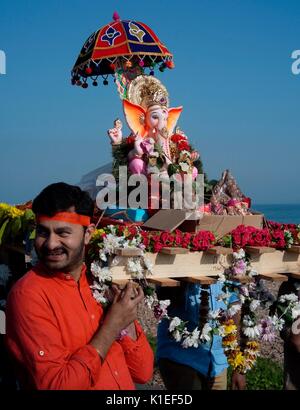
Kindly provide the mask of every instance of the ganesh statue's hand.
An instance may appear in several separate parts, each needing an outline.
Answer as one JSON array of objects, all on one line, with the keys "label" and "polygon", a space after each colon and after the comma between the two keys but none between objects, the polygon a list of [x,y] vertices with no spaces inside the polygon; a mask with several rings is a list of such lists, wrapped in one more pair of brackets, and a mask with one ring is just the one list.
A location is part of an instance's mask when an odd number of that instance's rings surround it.
[{"label": "ganesh statue's hand", "polygon": [[114,122],[114,128],[108,130],[107,133],[111,140],[111,144],[113,145],[117,145],[121,144],[122,140],[122,122],[118,119],[117,118]]},{"label": "ganesh statue's hand", "polygon": [[144,140],[138,133],[135,137],[134,144],[134,148],[130,151],[128,155],[128,159],[130,160],[137,157],[142,157],[144,153],[144,150],[142,144]]}]

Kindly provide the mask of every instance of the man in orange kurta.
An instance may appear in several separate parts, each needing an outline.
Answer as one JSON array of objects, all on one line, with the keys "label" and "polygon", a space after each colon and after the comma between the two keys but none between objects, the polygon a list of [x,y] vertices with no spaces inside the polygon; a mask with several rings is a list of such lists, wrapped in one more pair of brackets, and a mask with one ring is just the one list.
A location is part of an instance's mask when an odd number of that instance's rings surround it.
[{"label": "man in orange kurta", "polygon": [[[62,183],[47,186],[33,202],[33,210],[37,216],[37,230],[35,246],[40,262],[13,286],[7,301],[7,326],[6,343],[15,360],[18,378],[22,387],[32,389],[77,389],[94,390],[135,389],[135,383],[145,383],[152,377],[153,367],[153,355],[152,350],[141,327],[137,321],[137,306],[143,298],[143,291],[139,288],[136,292],[130,282],[122,293],[116,287],[113,303],[105,314],[100,304],[93,297],[83,261],[85,245],[89,242],[93,229],[90,219],[93,209],[93,203],[88,195],[77,187]],[[127,335],[120,337],[121,331],[127,329]]]}]

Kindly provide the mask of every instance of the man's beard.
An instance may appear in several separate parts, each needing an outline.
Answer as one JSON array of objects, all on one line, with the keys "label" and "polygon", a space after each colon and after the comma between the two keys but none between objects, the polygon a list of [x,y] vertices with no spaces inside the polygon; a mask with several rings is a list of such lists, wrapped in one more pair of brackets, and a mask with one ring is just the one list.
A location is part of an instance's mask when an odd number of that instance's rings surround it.
[{"label": "man's beard", "polygon": [[[73,250],[71,256],[69,250],[62,246],[54,249],[50,251],[46,248],[42,248],[39,252],[35,247],[39,260],[45,265],[45,267],[52,271],[59,271],[68,272],[72,270],[72,268],[76,267],[83,262],[84,256],[84,248],[85,246],[84,241],[84,237],[79,246],[76,250]],[[49,256],[51,259],[51,256],[54,257],[54,260],[49,260],[47,257]],[[59,260],[55,260],[56,256]]]}]

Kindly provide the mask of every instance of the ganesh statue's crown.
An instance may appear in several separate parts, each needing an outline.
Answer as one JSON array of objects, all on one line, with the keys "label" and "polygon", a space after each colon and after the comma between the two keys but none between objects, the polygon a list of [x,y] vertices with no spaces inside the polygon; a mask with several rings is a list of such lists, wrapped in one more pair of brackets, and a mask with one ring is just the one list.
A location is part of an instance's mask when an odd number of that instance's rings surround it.
[{"label": "ganesh statue's crown", "polygon": [[169,103],[168,94],[166,87],[156,78],[152,76],[140,75],[133,80],[130,84],[128,88],[128,100],[133,103],[139,105],[145,109],[147,109],[151,106],[155,105],[159,105],[164,107],[168,107]]}]

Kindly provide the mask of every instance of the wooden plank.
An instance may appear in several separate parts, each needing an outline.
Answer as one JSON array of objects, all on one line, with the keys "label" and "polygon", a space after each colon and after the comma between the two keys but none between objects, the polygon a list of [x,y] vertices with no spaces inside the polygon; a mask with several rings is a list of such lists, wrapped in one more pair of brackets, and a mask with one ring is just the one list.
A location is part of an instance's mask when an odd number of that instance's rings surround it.
[{"label": "wooden plank", "polygon": [[186,219],[186,211],[179,209],[162,209],[159,210],[143,224],[143,228],[172,232]]},{"label": "wooden plank", "polygon": [[[222,264],[218,263],[216,256],[205,252],[190,252],[186,254],[169,255],[158,253],[148,253],[147,251],[146,256],[153,265],[154,278],[171,278],[176,279],[191,276],[216,276],[224,272],[224,268],[231,266],[231,255],[225,255]],[[300,269],[300,254],[291,253],[278,250],[272,253],[266,253],[261,255],[253,256],[251,263],[253,269],[262,274],[267,273],[287,274],[294,273],[299,273]],[[127,257],[121,257],[119,262],[110,268],[114,279],[128,279],[128,272],[126,267],[127,261]]]},{"label": "wooden plank", "polygon": [[[228,281],[237,282],[243,284],[249,283],[253,281],[253,277],[251,277],[244,275],[245,276],[240,276],[228,279],[230,280]],[[209,274],[211,275],[208,276],[211,277],[216,280],[218,280],[218,276]]]},{"label": "wooden plank", "polygon": [[204,285],[210,285],[216,283],[217,279],[217,278],[208,277],[204,276],[190,276],[188,277],[184,277],[178,278],[179,280],[191,283],[194,283]]},{"label": "wooden plank", "polygon": [[291,273],[287,276],[290,276],[295,279],[300,280],[300,273]]},{"label": "wooden plank", "polygon": [[263,274],[259,274],[259,277],[266,280],[275,281],[279,281],[284,282],[288,281],[288,279],[287,275],[275,273],[265,273]]},{"label": "wooden plank", "polygon": [[169,278],[147,278],[147,281],[156,285],[163,287],[179,287],[180,285],[180,281]]},{"label": "wooden plank", "polygon": [[250,276],[242,275],[244,276],[239,276],[235,278],[229,279],[234,282],[238,282],[242,284],[246,284],[252,282],[254,280],[253,277],[248,277]]},{"label": "wooden plank", "polygon": [[267,247],[262,247],[250,246],[246,246],[245,249],[246,252],[250,254],[257,255],[261,255],[267,253],[274,253],[276,249],[275,248]]},{"label": "wooden plank", "polygon": [[128,280],[126,279],[116,279],[115,281],[115,278],[112,282],[112,284],[123,288],[127,284]]},{"label": "wooden plank", "polygon": [[[114,279],[112,280],[112,284],[117,286],[121,289],[124,289],[128,282],[129,281],[132,279],[130,278],[126,279]],[[136,282],[132,281],[133,287],[135,288],[139,287],[139,284]]]},{"label": "wooden plank", "polygon": [[115,251],[116,255],[121,256],[132,257],[137,256],[141,256],[142,254],[142,250],[139,248],[127,247],[129,248],[117,248]]},{"label": "wooden plank", "polygon": [[161,249],[159,253],[170,255],[182,254],[186,254],[190,251],[186,248],[172,247],[165,247]]},{"label": "wooden plank", "polygon": [[217,255],[228,255],[233,253],[233,249],[232,248],[228,248],[220,246],[216,246],[207,250],[206,252],[210,254]]},{"label": "wooden plank", "polygon": [[295,253],[297,254],[300,254],[300,245],[293,245],[288,249],[285,251]]}]

